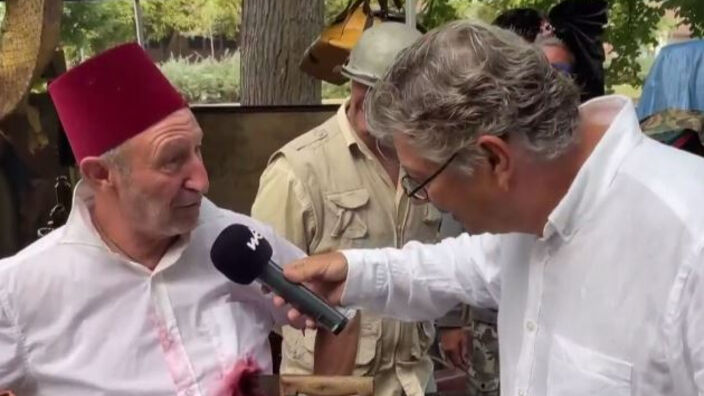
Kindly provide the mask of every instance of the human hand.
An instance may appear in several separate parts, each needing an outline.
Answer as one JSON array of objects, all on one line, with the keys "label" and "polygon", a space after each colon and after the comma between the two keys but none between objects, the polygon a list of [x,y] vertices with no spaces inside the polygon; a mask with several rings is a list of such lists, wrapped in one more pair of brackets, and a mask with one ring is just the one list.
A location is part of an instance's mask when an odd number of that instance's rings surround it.
[{"label": "human hand", "polygon": [[469,336],[464,328],[446,328],[444,329],[440,329],[440,347],[448,360],[456,367],[466,371],[468,367],[468,352]]},{"label": "human hand", "polygon": [[[316,294],[325,300],[330,304],[336,306],[341,305],[341,298],[347,276],[348,264],[343,254],[337,252],[323,254],[307,257],[296,261],[284,266],[284,276],[291,282],[304,284],[308,287]],[[288,313],[288,320],[294,323],[300,320],[305,315],[293,306]],[[284,306],[288,302],[279,296],[274,296],[274,304],[280,307]],[[306,326],[314,328],[315,324],[312,319],[306,318]]]}]

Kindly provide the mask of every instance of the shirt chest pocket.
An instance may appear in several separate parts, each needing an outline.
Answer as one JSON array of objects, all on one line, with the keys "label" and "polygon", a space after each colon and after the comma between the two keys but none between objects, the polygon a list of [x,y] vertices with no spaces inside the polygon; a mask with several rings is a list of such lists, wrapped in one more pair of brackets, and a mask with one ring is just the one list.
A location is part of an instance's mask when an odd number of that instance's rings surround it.
[{"label": "shirt chest pocket", "polygon": [[376,358],[381,349],[382,325],[382,319],[363,313],[358,347],[355,365],[355,375],[368,375],[374,372],[376,363]]},{"label": "shirt chest pocket", "polygon": [[343,192],[331,193],[326,194],[325,199],[326,208],[325,219],[325,227],[329,232],[329,237],[333,239],[360,239],[366,237],[368,233],[367,225],[360,213],[369,202],[369,192],[365,189],[358,189]]},{"label": "shirt chest pocket", "polygon": [[[305,370],[301,372],[291,370],[286,370],[292,374],[312,373],[313,368],[313,364],[315,345],[316,331],[306,331],[305,335],[299,330],[287,326],[283,328],[284,335],[283,347],[286,351],[286,354],[290,360],[294,361],[293,366],[298,366]],[[377,318],[366,318],[363,316],[360,332],[354,371],[354,375],[365,375],[371,373],[374,367],[374,359],[379,348],[379,343],[381,336],[381,319]],[[290,367],[293,364],[288,363]]]},{"label": "shirt chest pocket", "polygon": [[626,396],[631,395],[632,365],[628,362],[582,346],[561,336],[555,335],[548,362],[547,396],[590,396],[595,395]]}]

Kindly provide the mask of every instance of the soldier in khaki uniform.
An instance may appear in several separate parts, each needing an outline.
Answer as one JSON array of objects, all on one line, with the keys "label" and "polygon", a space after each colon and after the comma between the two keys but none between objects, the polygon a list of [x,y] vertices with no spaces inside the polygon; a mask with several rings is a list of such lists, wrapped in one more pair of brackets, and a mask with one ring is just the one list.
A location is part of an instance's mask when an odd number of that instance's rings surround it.
[{"label": "soldier in khaki uniform", "polygon": [[[309,254],[347,248],[399,247],[412,239],[427,242],[437,240],[441,215],[429,204],[414,205],[404,193],[399,183],[399,166],[392,151],[367,133],[363,109],[364,97],[369,89],[391,64],[398,52],[420,37],[420,33],[402,24],[385,22],[366,30],[351,53],[349,61],[343,68],[343,74],[351,80],[351,96],[332,118],[286,145],[274,154],[262,176],[252,212],[253,217],[273,225],[276,230]],[[283,329],[283,355],[281,372],[291,374],[358,375],[375,376],[376,395],[423,395],[428,384],[432,384],[433,364],[428,352],[434,337],[433,323],[405,323],[376,317],[362,311],[338,337],[311,331],[302,332],[289,327]]]}]

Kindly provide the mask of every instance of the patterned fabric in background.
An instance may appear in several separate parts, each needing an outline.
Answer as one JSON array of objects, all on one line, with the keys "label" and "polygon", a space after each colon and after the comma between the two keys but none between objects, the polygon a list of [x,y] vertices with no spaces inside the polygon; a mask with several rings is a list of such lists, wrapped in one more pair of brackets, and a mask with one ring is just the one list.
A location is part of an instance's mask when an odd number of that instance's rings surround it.
[{"label": "patterned fabric in background", "polygon": [[[499,347],[496,323],[497,311],[489,309],[482,309],[465,305],[459,305],[435,322],[439,328],[454,328],[463,327],[468,333],[471,346],[469,353],[469,364],[465,389],[465,395],[474,396],[499,396],[500,385],[499,366]],[[464,232],[463,226],[448,214],[444,214],[442,220],[440,232],[442,238],[453,237]],[[439,347],[435,349],[440,359],[445,358]]]},{"label": "patterned fabric in background", "polygon": [[478,309],[470,307],[470,322],[469,329],[472,348],[470,355],[470,364],[468,370],[468,376],[467,391],[469,396],[499,396],[499,374],[498,337],[496,325],[496,311]]},{"label": "patterned fabric in background", "polygon": [[704,126],[704,111],[689,110],[689,111],[674,109],[666,109],[650,116],[641,122],[641,128],[645,134],[661,142],[684,150],[699,155],[704,156]]}]

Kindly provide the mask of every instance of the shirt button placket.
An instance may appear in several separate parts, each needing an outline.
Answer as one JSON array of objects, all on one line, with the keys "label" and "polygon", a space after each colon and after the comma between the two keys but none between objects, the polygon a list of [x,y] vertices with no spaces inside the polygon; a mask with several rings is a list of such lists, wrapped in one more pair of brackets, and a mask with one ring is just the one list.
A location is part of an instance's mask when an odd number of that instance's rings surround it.
[{"label": "shirt button placket", "polygon": [[526,328],[528,332],[533,333],[537,328],[537,326],[535,322],[531,320],[528,320],[526,323]]}]

